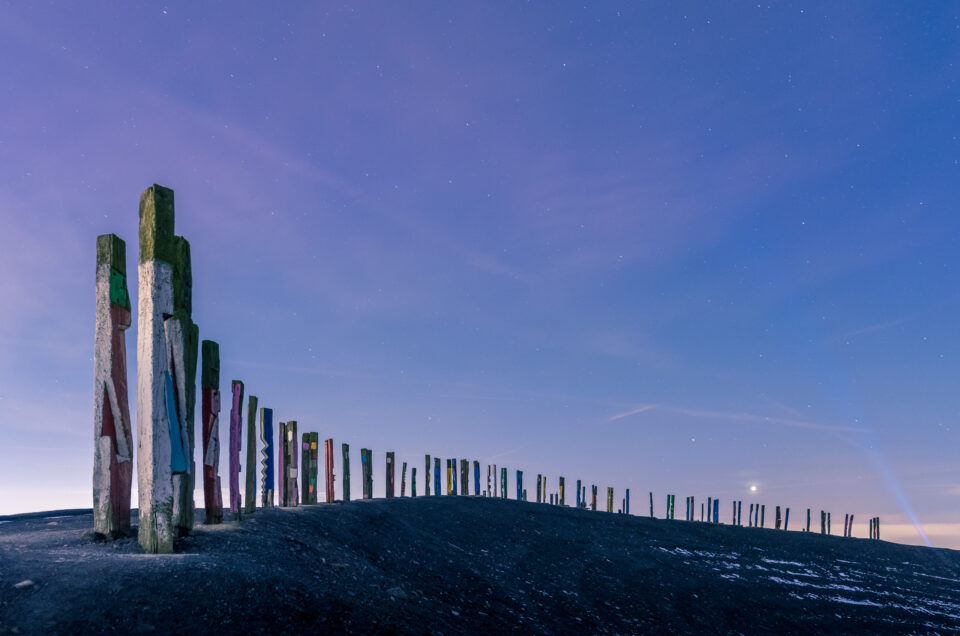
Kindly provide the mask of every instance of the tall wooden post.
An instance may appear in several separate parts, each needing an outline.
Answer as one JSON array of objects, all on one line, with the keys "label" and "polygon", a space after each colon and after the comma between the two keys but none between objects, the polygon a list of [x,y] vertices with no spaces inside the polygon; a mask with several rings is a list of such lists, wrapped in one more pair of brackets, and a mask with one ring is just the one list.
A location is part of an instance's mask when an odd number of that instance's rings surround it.
[{"label": "tall wooden post", "polygon": [[372,450],[363,448],[361,450],[362,478],[362,495],[363,499],[372,499]]},{"label": "tall wooden post", "polygon": [[789,516],[790,510],[788,506],[785,511],[784,530],[788,530],[789,518]]},{"label": "tall wooden post", "polygon": [[452,474],[451,459],[447,457],[446,462],[446,495],[451,496],[453,492]]},{"label": "tall wooden post", "polygon": [[279,424],[278,449],[278,456],[279,462],[278,477],[280,481],[278,491],[281,507],[295,507],[298,503],[298,487],[297,480],[299,472],[298,467],[298,455],[296,451],[297,433],[297,421],[291,421]]},{"label": "tall wooden post", "polygon": [[559,476],[559,504],[564,507],[565,504],[565,480],[563,476]]},{"label": "tall wooden post", "polygon": [[131,306],[127,287],[125,245],[124,241],[112,234],[97,236],[96,305],[94,364],[94,445],[93,500],[94,532],[116,538],[130,529],[133,445],[128,399],[125,330],[131,326]]},{"label": "tall wooden post", "polygon": [[821,510],[821,535],[825,535],[826,533],[826,515],[825,511]]},{"label": "tall wooden post", "polygon": [[460,494],[464,496],[469,496],[469,461],[465,459],[460,459],[460,476],[461,480],[460,489]]},{"label": "tall wooden post", "polygon": [[260,439],[262,444],[261,487],[261,507],[272,507],[274,503],[275,484],[274,479],[274,453],[273,430],[272,409],[261,407],[260,412]]},{"label": "tall wooden post", "polygon": [[517,501],[520,501],[522,497],[522,478],[523,474],[521,470],[516,470],[516,483]]},{"label": "tall wooden post", "polygon": [[416,481],[416,466],[411,467],[411,497],[415,498],[417,496]]},{"label": "tall wooden post", "polygon": [[479,497],[480,493],[480,464],[478,460],[474,460],[473,464],[474,472],[474,495]]},{"label": "tall wooden post", "polygon": [[742,500],[738,500],[737,505],[737,523],[736,521],[737,526],[742,526],[741,516],[742,506]]},{"label": "tall wooden post", "polygon": [[806,532],[810,532],[811,520],[811,510],[812,509],[808,508],[806,518],[807,516],[806,523]]},{"label": "tall wooden post", "polygon": [[394,457],[394,452],[386,452],[386,498],[390,499],[394,497],[395,474]]},{"label": "tall wooden post", "polygon": [[314,505],[318,503],[318,491],[319,435],[315,431],[302,434],[302,446],[301,463],[302,479],[301,483],[302,499],[304,505]]},{"label": "tall wooden post", "polygon": [[218,343],[205,339],[202,343],[202,376],[201,380],[202,400],[204,466],[203,471],[205,510],[205,524],[217,524],[222,522],[222,494],[219,473],[220,446],[219,441],[219,417],[220,407],[219,376],[220,364]]},{"label": "tall wooden post", "polygon": [[407,466],[407,462],[402,462],[401,479],[401,497],[404,497],[406,494],[406,480]]},{"label": "tall wooden post", "polygon": [[239,482],[240,465],[242,408],[244,386],[242,381],[234,380],[231,385],[232,402],[230,416],[229,449],[228,467],[229,473],[229,488],[231,520],[239,520],[241,516],[241,504]]},{"label": "tall wooden post", "polygon": [[486,497],[492,497],[491,482],[491,467],[488,463],[487,468],[487,480]]},{"label": "tall wooden post", "polygon": [[831,534],[831,513],[827,511],[827,535]]},{"label": "tall wooden post", "polygon": [[613,512],[613,501],[614,491],[613,487],[607,487],[607,512]]},{"label": "tall wooden post", "polygon": [[501,499],[507,499],[507,467],[501,467]]},{"label": "tall wooden post", "polygon": [[172,276],[174,311],[173,318],[166,321],[164,325],[170,350],[170,373],[174,385],[182,445],[187,461],[187,471],[172,474],[174,494],[173,520],[178,536],[185,536],[192,532],[194,524],[194,496],[196,469],[194,458],[195,444],[195,415],[198,353],[200,343],[198,326],[192,321],[192,268],[189,242],[182,237],[174,236],[174,255]]},{"label": "tall wooden post", "polygon": [[760,527],[764,529],[765,523],[765,504],[761,504],[760,509]]},{"label": "tall wooden post", "polygon": [[351,500],[350,484],[350,470],[349,447],[348,443],[342,443],[342,498],[345,503]]},{"label": "tall wooden post", "polygon": [[430,488],[431,482],[430,478],[431,474],[431,459],[429,454],[425,454],[425,466],[424,489],[424,495],[427,496],[431,495]]},{"label": "tall wooden post", "polygon": [[143,191],[140,198],[138,327],[137,370],[138,455],[137,460],[139,510],[138,542],[146,553],[172,553],[175,535],[173,474],[186,474],[189,470],[189,444],[179,416],[186,410],[184,369],[171,369],[171,346],[177,355],[183,353],[183,331],[181,322],[174,317],[173,282],[173,264],[175,260],[174,225],[174,196],[172,190],[155,185]]},{"label": "tall wooden post", "polygon": [[434,457],[434,496],[441,496],[441,476],[440,457]]},{"label": "tall wooden post", "polygon": [[[848,537],[852,537],[852,532],[854,515],[851,513],[850,515],[848,533]],[[787,511],[788,517],[789,515],[789,508]]]},{"label": "tall wooden post", "polygon": [[247,412],[247,440],[246,461],[244,470],[245,476],[245,485],[244,498],[246,514],[253,514],[256,508],[256,418],[258,410],[258,400],[256,396],[250,395],[248,399]]},{"label": "tall wooden post", "polygon": [[324,446],[325,468],[324,472],[325,480],[325,495],[327,504],[335,501],[335,484],[333,438],[329,438],[324,441]]},{"label": "tall wooden post", "polygon": [[286,476],[287,467],[286,462],[286,449],[284,440],[286,435],[286,422],[279,422],[278,426],[277,455],[277,492],[279,501],[278,505],[281,507],[286,507],[286,485],[287,481]]},{"label": "tall wooden post", "polygon": [[781,523],[781,508],[778,504],[775,509],[775,529],[780,531]]},{"label": "tall wooden post", "polygon": [[652,490],[649,494],[649,503],[650,517],[654,519],[654,508],[653,495]]}]

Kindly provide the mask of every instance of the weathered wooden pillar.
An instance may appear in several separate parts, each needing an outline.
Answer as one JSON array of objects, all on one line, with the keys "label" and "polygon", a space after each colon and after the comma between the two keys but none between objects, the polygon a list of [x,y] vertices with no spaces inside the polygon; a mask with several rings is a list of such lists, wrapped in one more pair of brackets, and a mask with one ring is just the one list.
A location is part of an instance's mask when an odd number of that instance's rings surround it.
[{"label": "weathered wooden pillar", "polygon": [[809,508],[807,509],[806,522],[806,527],[805,531],[810,533],[811,519],[811,509]]},{"label": "weathered wooden pillar", "polygon": [[775,529],[780,531],[781,523],[781,508],[778,504],[775,510]]},{"label": "weathered wooden pillar", "polygon": [[831,534],[831,513],[827,511],[827,535]]},{"label": "weathered wooden pillar", "polygon": [[701,503],[701,516],[700,521],[703,522],[705,521],[704,507],[704,503]]},{"label": "weathered wooden pillar", "polygon": [[564,506],[565,504],[565,479],[562,475],[559,478],[559,505]]},{"label": "weathered wooden pillar", "polygon": [[480,464],[478,460],[474,460],[473,464],[474,472],[474,481],[475,485],[474,490],[474,495],[479,497],[480,493]]},{"label": "weathered wooden pillar", "polygon": [[372,452],[370,449],[362,448],[361,451],[362,477],[362,499],[368,499],[372,498]]},{"label": "weathered wooden pillar", "polygon": [[431,459],[429,454],[425,454],[425,466],[424,489],[424,495],[429,497],[430,493],[431,460]]},{"label": "weathered wooden pillar", "polygon": [[625,490],[624,507],[624,513],[629,515],[630,492],[629,488]]},{"label": "weathered wooden pillar", "polygon": [[234,380],[231,384],[232,401],[230,415],[229,450],[228,466],[229,478],[230,511],[232,520],[241,520],[241,506],[239,482],[240,465],[242,408],[244,386],[242,381]]},{"label": "weathered wooden pillar", "polygon": [[458,482],[457,469],[458,463],[456,458],[450,460],[451,473],[447,476],[452,478],[450,485],[452,490],[452,495],[455,496],[458,494]]},{"label": "weathered wooden pillar", "polygon": [[192,532],[194,524],[194,495],[196,472],[194,457],[195,435],[196,378],[199,347],[199,328],[192,320],[192,269],[189,243],[182,237],[174,236],[174,257],[172,275],[174,311],[173,318],[164,323],[170,350],[170,373],[173,380],[183,450],[187,460],[187,470],[182,473],[174,472],[172,476],[174,495],[173,521],[178,535],[185,536]]},{"label": "weathered wooden pillar", "polygon": [[343,442],[342,447],[342,498],[345,503],[351,500],[350,484],[350,472],[349,445]]},{"label": "weathered wooden pillar", "polygon": [[516,483],[517,501],[522,501],[522,490],[523,492],[522,483],[522,478],[523,474],[521,470],[516,470]]},{"label": "weathered wooden pillar", "polygon": [[507,467],[501,467],[501,475],[500,473],[501,481],[501,499],[507,499]]},{"label": "weathered wooden pillar", "polygon": [[220,447],[219,440],[219,417],[220,407],[219,376],[220,364],[218,343],[206,339],[202,343],[202,375],[201,379],[203,430],[203,471],[205,510],[205,524],[217,524],[222,522],[222,493],[219,472]]},{"label": "weathered wooden pillar", "polygon": [[401,497],[404,497],[406,494],[406,480],[407,466],[407,462],[402,462],[401,479]]},{"label": "weathered wooden pillar", "polygon": [[607,512],[613,512],[613,503],[614,491],[613,487],[607,487]]},{"label": "weathered wooden pillar", "polygon": [[173,475],[189,472],[188,445],[179,416],[185,409],[185,380],[183,371],[174,369],[176,376],[171,375],[170,347],[174,345],[181,352],[183,343],[181,323],[173,317],[174,311],[172,276],[175,258],[174,235],[174,196],[172,190],[155,185],[143,191],[140,198],[139,222],[138,315],[137,376],[138,495],[139,511],[138,542],[146,553],[172,553],[175,535]]},{"label": "weathered wooden pillar", "polygon": [[670,516],[671,519],[675,519],[675,501],[676,497],[675,494],[671,495]]},{"label": "weathered wooden pillar", "polygon": [[788,530],[789,518],[789,516],[790,510],[788,506],[785,511],[784,530]]},{"label": "weathered wooden pillar", "polygon": [[652,490],[649,494],[649,505],[650,517],[654,519],[654,506],[653,495]]},{"label": "weathered wooden pillar", "polygon": [[128,399],[125,330],[131,326],[131,306],[127,287],[125,245],[124,241],[112,234],[97,236],[96,303],[94,364],[94,443],[93,500],[94,531],[105,536],[118,537],[130,529],[133,445]]},{"label": "weathered wooden pillar", "polygon": [[712,511],[713,499],[712,497],[708,497],[706,509],[707,513],[707,521],[708,523],[712,521]]},{"label": "weathered wooden pillar", "polygon": [[576,497],[576,505],[577,509],[581,508],[582,497],[581,494],[581,480],[578,479],[576,483],[576,488],[577,492]]},{"label": "weathered wooden pillar", "polygon": [[411,497],[415,498],[417,496],[416,481],[416,468],[414,465],[411,469]]},{"label": "weathered wooden pillar", "polygon": [[845,513],[843,532],[842,536],[843,536],[845,539],[848,535],[849,513]]},{"label": "weathered wooden pillar", "polygon": [[825,535],[826,533],[826,515],[825,511],[821,510],[821,535]]},{"label": "weathered wooden pillar", "polygon": [[314,505],[318,503],[319,435],[315,431],[302,434],[302,457],[301,462],[302,480],[301,485],[303,505]]},{"label": "weathered wooden pillar", "polygon": [[460,459],[460,475],[461,479],[460,490],[460,494],[464,496],[469,496],[469,461],[465,459]]},{"label": "weathered wooden pillar", "polygon": [[753,524],[754,518],[754,505],[756,504],[751,503],[750,506],[750,511],[748,517],[748,525],[749,527],[753,527],[754,523]]},{"label": "weathered wooden pillar", "polygon": [[394,461],[395,457],[394,452],[387,452],[385,461],[386,475],[385,485],[386,493],[386,498],[390,499],[394,497],[395,478],[395,463]]},{"label": "weathered wooden pillar", "polygon": [[333,438],[327,438],[324,443],[325,469],[324,473],[325,479],[325,496],[327,504],[335,501],[335,484]]},{"label": "weathered wooden pillar", "polygon": [[736,526],[742,526],[741,516],[742,508],[742,500],[738,500],[737,504],[736,521]]},{"label": "weathered wooden pillar", "polygon": [[[852,513],[850,515],[848,533],[848,537],[852,537],[852,533],[854,516]],[[789,508],[787,511],[788,517],[789,515]]]},{"label": "weathered wooden pillar", "polygon": [[273,430],[272,409],[261,407],[260,412],[260,439],[262,444],[261,485],[261,507],[272,507],[274,503],[275,484],[274,479],[274,453]]},{"label": "weathered wooden pillar", "polygon": [[278,469],[280,505],[284,507],[294,507],[298,505],[298,477],[299,473],[298,466],[298,455],[296,451],[297,435],[297,421],[290,421],[285,423],[280,423],[278,441],[278,458],[281,462]]},{"label": "weathered wooden pillar", "polygon": [[486,497],[492,497],[491,484],[491,467],[488,463],[487,468],[487,482]]},{"label": "weathered wooden pillar", "polygon": [[247,438],[246,461],[244,470],[245,480],[244,502],[246,514],[253,514],[256,508],[256,418],[258,410],[258,398],[252,395],[248,397],[247,414]]},{"label": "weathered wooden pillar", "polygon": [[592,495],[591,496],[591,510],[596,512],[597,508],[597,500],[598,488],[596,485],[592,485],[591,488]]},{"label": "weathered wooden pillar", "polygon": [[760,509],[760,527],[764,529],[765,523],[765,504],[761,504]]},{"label": "weathered wooden pillar", "polygon": [[440,458],[436,457],[434,459],[434,496],[441,496],[441,475]]}]

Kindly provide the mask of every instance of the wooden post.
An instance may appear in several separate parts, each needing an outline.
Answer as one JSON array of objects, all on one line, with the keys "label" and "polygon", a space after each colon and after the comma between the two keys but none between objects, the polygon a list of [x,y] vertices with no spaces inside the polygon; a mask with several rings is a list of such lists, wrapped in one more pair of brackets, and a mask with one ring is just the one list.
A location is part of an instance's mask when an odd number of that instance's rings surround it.
[{"label": "wooden post", "polygon": [[488,463],[487,468],[488,468],[487,473],[487,481],[486,496],[492,496],[491,487],[491,467]]},{"label": "wooden post", "polygon": [[714,499],[713,504],[714,502],[713,515],[713,523],[718,524],[719,522],[719,499]]},{"label": "wooden post", "polygon": [[788,530],[789,518],[789,516],[790,510],[788,506],[785,511],[784,530]]},{"label": "wooden post", "polygon": [[219,414],[220,410],[219,373],[220,368],[219,349],[218,343],[206,339],[202,343],[202,376],[201,380],[203,431],[203,465],[205,513],[205,524],[221,524],[223,511],[219,469],[220,446],[219,441]]},{"label": "wooden post", "polygon": [[821,535],[825,535],[826,533],[826,512],[822,510],[821,511]]},{"label": "wooden post", "polygon": [[775,529],[780,531],[781,523],[781,509],[779,505],[777,505],[775,511]]},{"label": "wooden post", "polygon": [[565,504],[565,480],[563,476],[559,476],[559,505],[564,506]]},{"label": "wooden post", "polygon": [[606,510],[608,513],[613,511],[613,501],[614,491],[613,487],[607,487],[607,503]]},{"label": "wooden post", "polygon": [[849,513],[845,513],[843,532],[842,536],[845,538],[849,535],[847,533],[848,531],[849,517]]},{"label": "wooden post", "polygon": [[764,519],[765,517],[765,504],[761,504],[760,515],[760,527],[763,528],[765,523]]},{"label": "wooden post", "polygon": [[449,496],[452,494],[451,459],[447,457],[446,462],[446,495]]},{"label": "wooden post", "polygon": [[440,457],[434,457],[434,496],[441,496],[441,476]]},{"label": "wooden post", "polygon": [[386,482],[385,484],[386,498],[390,499],[394,497],[395,476],[394,455],[394,452],[386,452]]},{"label": "wooden post", "polygon": [[592,512],[597,510],[597,490],[598,490],[596,485],[592,485],[592,489],[591,508]]},{"label": "wooden post", "polygon": [[750,505],[750,511],[748,517],[748,527],[753,527],[754,509],[754,505],[752,502]]},{"label": "wooden post", "polygon": [[[137,380],[138,448],[137,460],[139,509],[138,542],[146,553],[171,553],[176,532],[174,521],[174,492],[173,475],[189,473],[189,444],[178,416],[183,410],[185,391],[185,375],[182,369],[171,369],[171,346],[178,358],[183,350],[183,328],[181,322],[174,318],[173,269],[175,258],[174,235],[174,198],[172,190],[154,184],[140,195],[140,203],[138,284]],[[175,394],[174,386],[184,390]]]},{"label": "wooden post", "polygon": [[827,535],[831,534],[831,513],[827,511]]},{"label": "wooden post", "polygon": [[458,463],[456,458],[451,459],[452,479],[452,495],[458,495],[458,486],[457,467]]},{"label": "wooden post", "polygon": [[629,488],[625,490],[624,507],[624,514],[630,515],[629,514],[630,493]]},{"label": "wooden post", "polygon": [[522,501],[522,480],[523,474],[521,470],[516,470],[516,481],[517,501]]},{"label": "wooden post", "polygon": [[247,443],[245,471],[245,487],[244,498],[246,514],[254,514],[256,507],[256,417],[258,411],[258,398],[252,395],[248,397],[247,414]]},{"label": "wooden post", "polygon": [[260,439],[262,444],[261,479],[261,507],[272,507],[274,503],[274,494],[275,490],[274,475],[273,440],[273,431],[272,408],[260,408]]},{"label": "wooden post", "polygon": [[349,445],[346,443],[342,443],[342,491],[343,489],[342,498],[345,503],[346,502],[350,501],[351,496],[350,489],[350,472],[349,449]]},{"label": "wooden post", "polygon": [[469,460],[461,459],[460,465],[461,479],[461,483],[460,494],[463,496],[469,496],[469,471],[470,465]]},{"label": "wooden post", "polygon": [[362,480],[362,495],[363,499],[372,499],[372,450],[363,448],[361,450]]},{"label": "wooden post", "polygon": [[242,408],[244,386],[242,381],[234,380],[231,384],[232,399],[230,417],[229,446],[228,468],[229,474],[229,489],[231,520],[241,520],[241,504],[239,482],[240,465]]},{"label": "wooden post", "polygon": [[425,460],[424,495],[426,496],[430,496],[431,474],[431,458],[429,454],[425,454]]},{"label": "wooden post", "polygon": [[576,506],[578,509],[581,508],[582,499],[581,494],[581,480],[578,479],[576,485],[577,489],[576,500]]},{"label": "wooden post", "polygon": [[480,464],[478,460],[473,460],[474,476],[474,496],[480,496]]},{"label": "wooden post", "polygon": [[315,432],[302,433],[301,456],[301,482],[302,500],[304,505],[314,505],[318,503],[319,440],[319,435]]},{"label": "wooden post", "polygon": [[652,490],[649,494],[649,503],[650,517],[654,519],[654,508],[653,495]]},{"label": "wooden post", "polygon": [[387,499],[393,499],[393,491],[396,477],[395,476],[395,469],[393,460],[394,458],[393,451],[387,451],[387,489],[386,487],[387,494]]},{"label": "wooden post", "polygon": [[286,450],[285,446],[286,426],[286,422],[280,422],[279,426],[277,452],[277,460],[278,464],[277,475],[278,482],[277,485],[277,492],[279,500],[279,507],[286,507],[286,465],[285,458]]},{"label": "wooden post", "polygon": [[712,505],[713,501],[712,497],[708,497],[706,509],[707,513],[707,521],[708,523],[712,521],[711,517],[712,515]]},{"label": "wooden post", "polygon": [[415,498],[417,496],[416,483],[416,467],[411,467],[411,497]]},{"label": "wooden post", "polygon": [[401,497],[405,497],[406,483],[407,462],[402,462],[401,481]]},{"label": "wooden post", "polygon": [[280,498],[280,505],[284,507],[294,507],[298,505],[298,455],[296,451],[297,435],[297,421],[290,421],[286,423],[280,423],[280,427],[278,451],[278,456],[281,460],[278,473],[281,480],[279,492]]},{"label": "wooden post", "polygon": [[507,499],[507,467],[501,467],[501,472],[500,476],[501,480],[501,499]]},{"label": "wooden post", "polygon": [[[334,443],[332,438],[329,438],[324,441],[324,446],[325,468],[324,472],[325,478],[325,496],[327,504],[335,501],[335,484],[334,461]],[[315,443],[319,441],[316,435],[313,440]]]},{"label": "wooden post", "polygon": [[133,445],[127,386],[126,343],[125,331],[131,326],[131,306],[127,287],[125,245],[124,241],[112,234],[97,236],[96,311],[94,362],[94,443],[93,502],[94,532],[115,538],[130,530],[131,491],[132,487]]},{"label": "wooden post", "polygon": [[809,533],[810,532],[811,520],[811,509],[809,508],[807,509],[806,522],[806,527],[805,531]]},{"label": "wooden post", "polygon": [[848,537],[852,537],[852,533],[854,516],[851,512],[850,516],[848,533]]},{"label": "wooden post", "polygon": [[738,500],[737,507],[737,526],[742,526],[741,518],[742,504],[742,500]]}]

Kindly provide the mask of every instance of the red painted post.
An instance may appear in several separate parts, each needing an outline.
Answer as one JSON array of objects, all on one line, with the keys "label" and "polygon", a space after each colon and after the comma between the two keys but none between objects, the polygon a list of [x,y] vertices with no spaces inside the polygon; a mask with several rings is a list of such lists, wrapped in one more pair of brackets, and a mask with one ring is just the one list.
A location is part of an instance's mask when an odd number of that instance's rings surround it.
[{"label": "red painted post", "polygon": [[325,466],[326,500],[329,503],[335,501],[334,482],[335,477],[334,472],[333,438],[324,441]]}]

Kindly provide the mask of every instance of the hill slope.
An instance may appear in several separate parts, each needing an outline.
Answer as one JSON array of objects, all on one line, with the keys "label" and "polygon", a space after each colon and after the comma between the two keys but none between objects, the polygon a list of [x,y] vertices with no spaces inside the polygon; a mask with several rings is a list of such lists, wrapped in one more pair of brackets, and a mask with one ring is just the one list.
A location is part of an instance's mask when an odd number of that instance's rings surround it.
[{"label": "hill slope", "polygon": [[960,629],[960,552],[855,539],[643,518],[484,498],[431,497],[365,501],[302,508],[261,510],[241,523],[197,528],[195,535],[179,541],[175,555],[143,556],[133,538],[104,544],[92,541],[90,515],[7,518],[0,525],[0,632],[124,632],[198,633],[242,629],[274,631],[281,627],[353,632],[540,632],[639,633],[658,632],[743,633],[804,631],[831,632],[955,632]]}]

